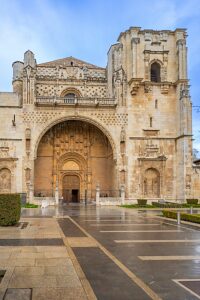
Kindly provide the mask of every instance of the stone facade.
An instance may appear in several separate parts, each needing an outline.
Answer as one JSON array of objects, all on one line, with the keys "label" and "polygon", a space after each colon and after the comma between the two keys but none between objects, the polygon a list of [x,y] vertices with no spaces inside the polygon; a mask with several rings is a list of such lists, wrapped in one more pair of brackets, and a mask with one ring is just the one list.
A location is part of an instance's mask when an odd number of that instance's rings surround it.
[{"label": "stone facade", "polygon": [[58,189],[59,197],[72,201],[82,200],[86,196],[90,199],[94,199],[96,186],[100,187],[101,193],[105,196],[117,195],[121,186],[125,186],[126,198],[130,200],[144,197],[150,199],[184,200],[189,197],[200,196],[194,189],[199,190],[199,174],[196,167],[192,168],[192,119],[187,70],[186,30],[182,29],[158,31],[145,30],[135,26],[120,34],[117,43],[111,46],[108,52],[107,68],[101,68],[72,57],[56,60],[38,65],[32,51],[25,52],[23,62],[18,61],[13,63],[13,93],[0,93],[0,192],[25,192],[30,197],[53,197]]}]

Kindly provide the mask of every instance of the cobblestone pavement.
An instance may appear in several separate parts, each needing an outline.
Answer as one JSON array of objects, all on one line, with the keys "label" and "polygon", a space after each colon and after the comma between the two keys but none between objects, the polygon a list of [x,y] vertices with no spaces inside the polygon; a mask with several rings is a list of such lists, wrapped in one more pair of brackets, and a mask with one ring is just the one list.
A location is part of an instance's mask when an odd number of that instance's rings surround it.
[{"label": "cobblestone pavement", "polygon": [[160,211],[145,211],[125,209],[117,207],[107,207],[97,208],[91,205],[86,206],[65,206],[57,208],[35,209],[23,209],[20,224],[16,227],[0,227],[0,299],[9,300],[18,300],[43,299],[47,300],[78,299],[126,300],[130,299],[141,300],[146,299],[189,300],[200,299],[200,227],[186,224],[177,225],[175,221],[163,219],[159,215]]}]

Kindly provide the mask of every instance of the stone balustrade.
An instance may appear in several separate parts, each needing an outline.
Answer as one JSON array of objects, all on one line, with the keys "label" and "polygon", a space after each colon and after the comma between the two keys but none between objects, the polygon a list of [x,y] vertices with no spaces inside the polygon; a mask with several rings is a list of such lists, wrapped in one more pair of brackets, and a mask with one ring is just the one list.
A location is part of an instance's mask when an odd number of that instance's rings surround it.
[{"label": "stone balustrade", "polygon": [[35,105],[40,106],[92,106],[97,107],[99,106],[104,107],[102,106],[109,107],[114,107],[118,104],[117,103],[115,98],[100,98],[80,97],[70,98],[64,97],[42,96],[38,96],[40,97],[36,97]]}]

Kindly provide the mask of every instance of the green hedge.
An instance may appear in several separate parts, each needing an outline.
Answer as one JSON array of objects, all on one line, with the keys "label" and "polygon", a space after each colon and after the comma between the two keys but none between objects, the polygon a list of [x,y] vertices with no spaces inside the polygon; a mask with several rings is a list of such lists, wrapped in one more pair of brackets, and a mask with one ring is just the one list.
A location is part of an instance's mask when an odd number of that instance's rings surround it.
[{"label": "green hedge", "polygon": [[152,206],[153,205],[160,208],[180,208],[184,205],[178,203],[164,202],[166,203],[152,202]]},{"label": "green hedge", "polygon": [[195,204],[193,205],[198,204],[198,199],[186,199],[187,204]]},{"label": "green hedge", "polygon": [[147,203],[147,199],[137,199],[138,205],[141,206],[145,206]]},{"label": "green hedge", "polygon": [[20,195],[18,194],[0,194],[0,226],[5,226],[14,225],[18,222],[20,218],[21,208],[21,204]]},{"label": "green hedge", "polygon": [[[200,214],[191,214],[183,213],[181,212],[180,214],[181,220],[187,221],[195,223],[200,223]],[[165,210],[166,211],[162,211],[164,217],[175,219],[177,218],[177,212],[173,211],[169,211]]]}]

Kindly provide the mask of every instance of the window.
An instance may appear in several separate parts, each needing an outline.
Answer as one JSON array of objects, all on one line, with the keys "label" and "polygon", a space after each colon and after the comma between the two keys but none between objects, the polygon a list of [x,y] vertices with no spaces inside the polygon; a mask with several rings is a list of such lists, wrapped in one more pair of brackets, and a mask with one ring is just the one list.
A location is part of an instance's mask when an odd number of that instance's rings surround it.
[{"label": "window", "polygon": [[151,66],[151,81],[154,82],[159,82],[161,81],[160,74],[160,64],[156,62],[154,62]]},{"label": "window", "polygon": [[151,116],[150,119],[150,127],[152,127],[153,118]]},{"label": "window", "polygon": [[155,103],[155,107],[157,110],[158,106],[158,100],[156,98]]},{"label": "window", "polygon": [[76,103],[75,102],[76,95],[73,93],[67,93],[64,97],[64,103],[72,104]]}]

